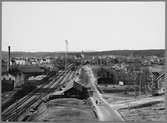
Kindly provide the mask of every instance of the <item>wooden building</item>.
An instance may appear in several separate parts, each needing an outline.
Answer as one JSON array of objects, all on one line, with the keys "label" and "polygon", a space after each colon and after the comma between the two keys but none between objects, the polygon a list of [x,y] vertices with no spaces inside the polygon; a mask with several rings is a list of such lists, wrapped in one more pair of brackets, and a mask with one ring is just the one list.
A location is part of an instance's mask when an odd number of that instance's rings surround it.
[{"label": "wooden building", "polygon": [[1,78],[2,92],[10,91],[14,89],[14,84],[16,79],[14,75],[13,77],[13,75],[6,72],[4,73],[2,73]]}]

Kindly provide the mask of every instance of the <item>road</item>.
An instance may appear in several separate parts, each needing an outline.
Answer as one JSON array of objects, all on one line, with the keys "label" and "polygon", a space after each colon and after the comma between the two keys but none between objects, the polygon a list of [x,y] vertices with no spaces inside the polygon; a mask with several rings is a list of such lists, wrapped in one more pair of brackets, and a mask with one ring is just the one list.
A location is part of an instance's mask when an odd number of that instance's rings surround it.
[{"label": "road", "polygon": [[165,97],[163,96],[159,96],[157,97],[148,97],[135,100],[131,100],[127,101],[118,102],[115,104],[110,104],[111,107],[116,110],[123,108],[127,108],[130,107],[128,108],[138,106],[146,104],[151,104],[157,102],[165,102]]},{"label": "road", "polygon": [[87,65],[83,67],[87,72],[87,73],[90,78],[91,86],[94,92],[93,93],[93,97],[90,98],[96,109],[97,113],[98,116],[100,121],[124,121],[124,120],[121,116],[117,111],[112,109],[109,103],[105,100],[104,100],[102,95],[97,89],[96,85],[97,81],[94,75],[90,66]]}]

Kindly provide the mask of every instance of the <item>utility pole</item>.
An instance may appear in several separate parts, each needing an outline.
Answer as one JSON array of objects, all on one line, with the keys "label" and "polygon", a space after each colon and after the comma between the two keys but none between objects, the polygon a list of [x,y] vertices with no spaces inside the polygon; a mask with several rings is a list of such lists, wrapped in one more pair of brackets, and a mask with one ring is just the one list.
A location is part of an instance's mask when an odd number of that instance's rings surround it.
[{"label": "utility pole", "polygon": [[133,69],[132,73],[133,77],[134,89],[134,94],[135,92],[134,96],[135,94],[135,99],[137,95],[136,92],[136,85],[137,87],[136,82],[136,72],[134,71],[134,67],[133,65]]},{"label": "utility pole", "polygon": [[139,73],[139,83],[140,81],[139,85],[140,83],[139,88],[139,96],[140,96],[142,92],[142,88],[141,79],[141,70]]},{"label": "utility pole", "polygon": [[68,40],[65,40],[66,45],[65,58],[65,72],[67,72],[67,59],[68,47]]},{"label": "utility pole", "polygon": [[7,70],[9,73],[10,67],[10,46],[8,46],[8,65]]},{"label": "utility pole", "polygon": [[83,66],[84,61],[83,56],[83,49],[81,52],[81,63]]}]

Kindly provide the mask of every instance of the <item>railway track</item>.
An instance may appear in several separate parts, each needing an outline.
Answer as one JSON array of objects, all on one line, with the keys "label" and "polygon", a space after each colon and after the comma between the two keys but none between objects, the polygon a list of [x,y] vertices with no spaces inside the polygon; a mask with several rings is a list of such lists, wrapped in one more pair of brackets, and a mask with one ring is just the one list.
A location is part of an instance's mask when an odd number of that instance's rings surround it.
[{"label": "railway track", "polygon": [[[15,121],[16,119],[17,121],[16,116],[20,114],[21,110],[25,110],[24,108],[20,108],[21,106],[22,105],[26,102],[28,106],[33,100],[34,102],[37,101],[40,97],[41,99],[41,95],[35,95],[35,94],[38,90],[37,88],[36,90],[22,98],[22,99],[19,100],[8,108],[3,112],[2,113],[2,120],[7,121],[5,120],[11,121]],[[47,85],[43,85],[38,88],[41,88],[50,87]],[[58,78],[64,74],[62,73],[56,78]],[[51,81],[49,85],[51,85],[55,79]],[[32,101],[29,100],[33,99],[32,100]]]},{"label": "railway track", "polygon": [[[37,95],[38,89],[36,89],[36,90],[26,96],[22,98],[12,105],[2,112],[1,117],[3,122],[4,121],[17,121],[19,116],[26,112],[26,110],[32,106],[33,104],[39,100],[40,100],[47,95],[49,94],[47,93],[45,93]],[[73,78],[73,76],[75,72],[70,70],[70,68],[67,72],[63,71],[60,72],[57,76],[53,77],[52,78],[48,85],[42,85],[37,88],[41,89],[39,88],[47,89],[51,89],[51,88],[56,90],[57,89],[61,86],[66,82],[67,82],[66,80],[70,79],[72,76]]]},{"label": "railway track", "polygon": [[[38,89],[35,90],[22,98],[16,102],[12,105],[7,108],[7,109],[2,112],[2,117],[6,115],[4,114],[7,114],[11,111],[20,106],[23,102],[27,101],[30,97],[38,91]],[[39,88],[47,87],[45,86],[47,85],[43,85],[39,86]],[[57,76],[59,78],[62,74],[61,72],[61,74]],[[52,84],[52,81],[51,82]]]}]

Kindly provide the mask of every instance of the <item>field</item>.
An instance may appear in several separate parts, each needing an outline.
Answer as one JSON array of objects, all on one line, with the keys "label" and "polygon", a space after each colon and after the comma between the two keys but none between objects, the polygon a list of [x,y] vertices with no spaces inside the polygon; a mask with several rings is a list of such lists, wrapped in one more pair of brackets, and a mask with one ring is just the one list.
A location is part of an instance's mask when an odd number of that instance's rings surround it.
[{"label": "field", "polygon": [[164,121],[165,119],[165,102],[163,101],[164,97],[165,96],[160,96],[154,97],[147,95],[137,96],[136,98],[132,95],[125,94],[121,93],[106,93],[108,94],[103,94],[105,99],[106,99],[109,104],[121,114],[125,121]]},{"label": "field", "polygon": [[139,108],[125,109],[120,109],[119,111],[125,119],[127,121],[165,121],[165,103],[157,103],[159,104],[155,104],[151,106],[143,107]]},{"label": "field", "polygon": [[52,100],[46,103],[47,104],[42,104],[39,108],[35,115],[30,119],[33,121],[52,121],[86,121],[96,121],[96,117],[91,107],[87,102],[86,100],[80,100],[73,98],[60,98],[62,99],[58,99]]}]

